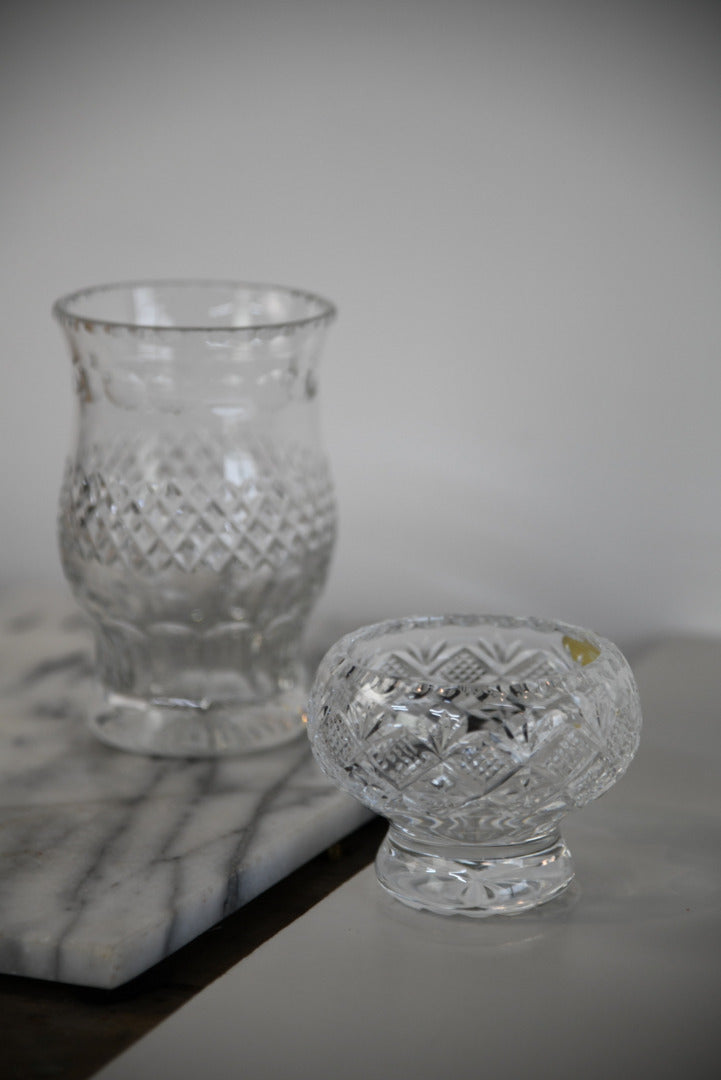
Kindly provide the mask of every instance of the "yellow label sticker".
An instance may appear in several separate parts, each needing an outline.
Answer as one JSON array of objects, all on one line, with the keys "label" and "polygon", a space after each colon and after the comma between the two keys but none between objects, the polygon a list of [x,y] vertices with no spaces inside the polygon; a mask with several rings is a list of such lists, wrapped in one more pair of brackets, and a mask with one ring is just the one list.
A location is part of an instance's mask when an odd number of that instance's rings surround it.
[{"label": "yellow label sticker", "polygon": [[576,639],[566,634],[562,640],[563,647],[570,653],[573,660],[583,666],[590,664],[600,655],[600,650],[589,641],[580,639]]}]

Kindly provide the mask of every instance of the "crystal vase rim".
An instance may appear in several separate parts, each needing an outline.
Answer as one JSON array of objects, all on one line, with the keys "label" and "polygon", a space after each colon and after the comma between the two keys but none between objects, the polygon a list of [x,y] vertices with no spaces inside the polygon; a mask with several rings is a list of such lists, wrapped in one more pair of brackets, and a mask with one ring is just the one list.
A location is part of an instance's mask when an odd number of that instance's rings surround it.
[{"label": "crystal vase rim", "polygon": [[[337,317],[337,309],[334,303],[319,294],[309,290],[280,284],[227,278],[182,278],[143,278],[98,284],[74,290],[58,298],[52,305],[52,315],[61,325],[71,329],[83,328],[146,334],[155,333],[160,335],[213,334],[232,335],[239,338],[291,332],[303,328],[330,324]],[[319,309],[313,313],[295,318],[246,323],[239,325],[219,322],[178,324],[105,318],[71,310],[71,306],[87,298],[116,291],[152,287],[186,288],[200,290],[215,288],[242,289],[263,292],[276,292],[315,303]]]},{"label": "crystal vase rim", "polygon": [[429,676],[396,675],[380,664],[364,663],[353,649],[358,643],[392,633],[404,634],[414,630],[436,627],[441,630],[450,626],[477,628],[487,626],[513,629],[527,627],[541,631],[555,631],[589,644],[597,650],[597,654],[590,662],[578,663],[568,653],[573,666],[555,676],[545,676],[541,679],[523,681],[529,687],[538,685],[550,690],[592,681],[595,673],[600,672],[602,659],[623,666],[625,662],[613,643],[590,630],[558,620],[526,616],[514,616],[494,614],[459,615],[445,614],[441,615],[416,615],[387,620],[361,627],[344,635],[331,646],[323,660],[322,665],[329,659],[336,663],[346,662],[349,669],[346,677],[375,679],[392,678],[396,684],[409,687],[409,691],[430,690],[449,692],[461,688],[473,691],[474,687],[488,691],[503,692],[517,682],[499,677],[492,684],[469,682],[450,682]]}]

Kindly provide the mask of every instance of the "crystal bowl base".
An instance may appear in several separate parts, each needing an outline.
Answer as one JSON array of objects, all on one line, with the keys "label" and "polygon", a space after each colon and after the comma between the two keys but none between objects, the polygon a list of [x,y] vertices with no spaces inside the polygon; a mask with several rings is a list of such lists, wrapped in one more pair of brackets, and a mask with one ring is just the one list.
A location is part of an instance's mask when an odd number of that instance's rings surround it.
[{"label": "crystal bowl base", "polygon": [[461,915],[479,918],[495,915],[515,915],[550,901],[566,889],[574,878],[574,868],[571,854],[562,838],[557,834],[525,843],[506,846],[432,843],[421,841],[391,826],[376,858],[376,872],[380,883],[394,898],[411,907],[447,915]]},{"label": "crystal bowl base", "polygon": [[113,747],[135,753],[176,757],[212,758],[263,751],[283,744],[300,736],[304,730],[303,717],[306,695],[302,688],[297,688],[259,704],[241,703],[224,703],[211,705],[206,708],[193,705],[148,703],[115,695],[107,695],[102,705],[90,715],[88,722],[90,729],[100,740]]}]

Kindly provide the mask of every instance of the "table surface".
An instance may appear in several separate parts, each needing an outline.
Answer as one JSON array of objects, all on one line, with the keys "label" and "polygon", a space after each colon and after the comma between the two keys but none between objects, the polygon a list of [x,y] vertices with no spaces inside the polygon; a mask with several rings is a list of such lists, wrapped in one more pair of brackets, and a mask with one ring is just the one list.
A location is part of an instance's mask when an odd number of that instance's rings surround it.
[{"label": "table surface", "polygon": [[403,908],[378,889],[369,862],[384,830],[380,821],[369,824],[328,855],[319,857],[145,975],[117,991],[90,991],[20,979],[0,979],[8,1075],[137,1080],[164,1075],[211,1080],[241,1071],[246,1080],[283,1076],[432,1078],[451,1073],[456,1080],[499,1072],[564,1078],[713,1076],[709,1058],[718,1041],[715,1025],[721,982],[721,810],[719,797],[721,640],[682,639],[663,642],[632,660],[642,698],[645,724],[640,751],[626,776],[604,798],[565,820],[564,834],[575,856],[579,883],[558,900],[524,916],[481,920],[447,919]]}]

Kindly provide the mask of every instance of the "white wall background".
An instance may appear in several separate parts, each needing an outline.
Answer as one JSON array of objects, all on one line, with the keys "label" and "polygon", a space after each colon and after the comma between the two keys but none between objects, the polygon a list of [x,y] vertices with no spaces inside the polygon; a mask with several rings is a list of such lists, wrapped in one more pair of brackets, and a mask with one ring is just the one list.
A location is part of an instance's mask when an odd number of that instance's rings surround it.
[{"label": "white wall background", "polygon": [[336,475],[343,530],[320,615],[341,628],[393,614],[450,610],[503,610],[553,615],[590,625],[629,647],[673,629],[721,632],[720,370],[721,184],[719,5],[695,2],[482,2],[208,0],[26,3],[5,7],[0,60],[2,257],[0,261],[1,586],[61,580],[55,546],[55,504],[73,416],[69,359],[48,311],[55,296],[85,284],[142,276],[232,276],[307,286],[335,298],[342,314],[328,341],[323,386],[324,428]]}]

